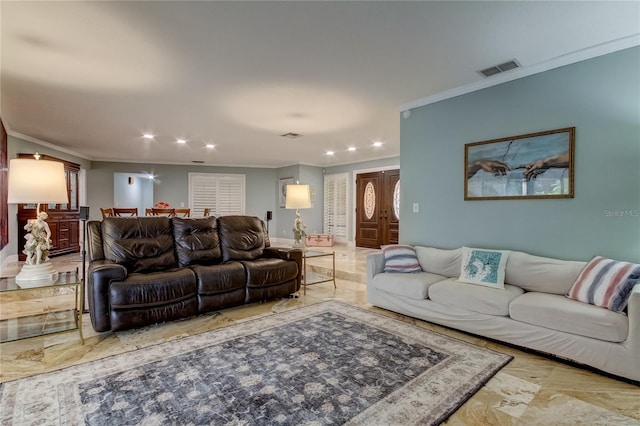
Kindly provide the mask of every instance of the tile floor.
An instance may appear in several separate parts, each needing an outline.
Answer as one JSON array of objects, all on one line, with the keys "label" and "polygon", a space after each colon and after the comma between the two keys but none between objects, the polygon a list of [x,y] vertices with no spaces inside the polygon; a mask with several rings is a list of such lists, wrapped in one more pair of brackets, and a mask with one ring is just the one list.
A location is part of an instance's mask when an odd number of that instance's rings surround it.
[{"label": "tile floor", "polygon": [[[640,387],[544,357],[377,308],[366,303],[365,284],[366,257],[372,250],[337,246],[318,250],[336,250],[336,290],[331,281],[307,287],[307,296],[300,294],[299,298],[280,300],[227,309],[189,319],[115,333],[98,333],[92,330],[88,313],[83,316],[84,345],[80,344],[77,332],[41,337],[0,345],[0,382],[69,366],[225,326],[237,320],[261,314],[280,311],[329,299],[341,300],[416,325],[514,356],[512,361],[450,417],[446,425],[640,425]],[[331,266],[331,257],[322,257],[308,262],[315,272],[326,272]],[[80,265],[79,254],[55,258],[55,263],[66,267]],[[8,275],[20,265],[7,265],[2,273]],[[1,302],[0,311],[7,309],[10,302]]]}]

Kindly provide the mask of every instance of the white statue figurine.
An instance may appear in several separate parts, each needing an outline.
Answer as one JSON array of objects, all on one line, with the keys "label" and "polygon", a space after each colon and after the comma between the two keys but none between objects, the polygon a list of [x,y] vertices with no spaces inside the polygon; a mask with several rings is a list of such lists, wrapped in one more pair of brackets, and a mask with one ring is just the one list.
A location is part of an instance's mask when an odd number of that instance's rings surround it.
[{"label": "white statue figurine", "polygon": [[295,244],[298,245],[302,244],[302,240],[304,239],[306,235],[306,230],[305,232],[306,227],[303,223],[300,217],[299,212],[298,214],[297,212],[296,217],[294,224],[293,232],[294,236]]},{"label": "white statue figurine", "polygon": [[36,251],[38,244],[33,234],[29,233],[24,236],[26,242],[24,247],[23,252],[26,256],[26,264],[32,265],[36,263],[37,258]]},{"label": "white statue figurine", "polygon": [[26,243],[23,252],[27,255],[26,263],[30,265],[45,263],[48,259],[49,251],[51,247],[51,230],[46,220],[49,215],[45,212],[38,212],[37,219],[31,220],[25,225],[24,229],[30,233],[25,235]]}]

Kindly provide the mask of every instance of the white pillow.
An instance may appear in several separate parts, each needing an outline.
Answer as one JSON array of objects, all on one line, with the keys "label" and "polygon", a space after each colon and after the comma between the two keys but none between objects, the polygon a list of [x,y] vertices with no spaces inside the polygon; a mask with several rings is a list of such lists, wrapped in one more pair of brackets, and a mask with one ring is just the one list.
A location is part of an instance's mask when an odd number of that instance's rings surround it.
[{"label": "white pillow", "polygon": [[504,289],[505,267],[510,251],[500,250],[494,250],[463,247],[460,275],[458,281],[466,283],[481,285],[499,289]]}]

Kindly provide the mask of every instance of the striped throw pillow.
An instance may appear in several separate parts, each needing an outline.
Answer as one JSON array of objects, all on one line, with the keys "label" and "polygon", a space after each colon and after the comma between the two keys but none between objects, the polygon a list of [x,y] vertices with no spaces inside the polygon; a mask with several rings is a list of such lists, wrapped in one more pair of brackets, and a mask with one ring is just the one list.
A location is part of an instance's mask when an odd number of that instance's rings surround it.
[{"label": "striped throw pillow", "polygon": [[605,308],[615,312],[620,312],[625,309],[633,287],[640,280],[640,265],[627,262],[617,261],[598,256],[591,260],[581,272],[567,295],[571,299]]},{"label": "striped throw pillow", "polygon": [[414,249],[412,246],[404,245],[388,245],[381,247],[384,255],[385,264],[384,271],[387,272],[397,272],[404,273],[421,272],[422,270],[419,263]]}]

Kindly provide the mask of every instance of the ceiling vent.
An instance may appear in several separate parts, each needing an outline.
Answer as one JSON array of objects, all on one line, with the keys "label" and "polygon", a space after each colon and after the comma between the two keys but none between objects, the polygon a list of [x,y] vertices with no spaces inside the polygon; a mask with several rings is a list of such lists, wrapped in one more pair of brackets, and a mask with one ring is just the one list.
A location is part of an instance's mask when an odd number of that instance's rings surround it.
[{"label": "ceiling vent", "polygon": [[478,71],[482,75],[485,77],[489,77],[501,73],[520,67],[520,65],[514,58],[513,60],[494,66]]},{"label": "ceiling vent", "polygon": [[292,139],[295,139],[301,137],[302,135],[297,133],[289,132],[281,135],[280,136]]}]

